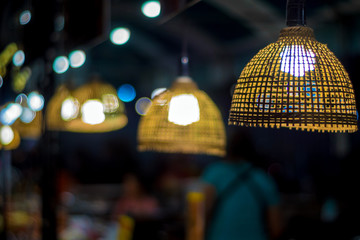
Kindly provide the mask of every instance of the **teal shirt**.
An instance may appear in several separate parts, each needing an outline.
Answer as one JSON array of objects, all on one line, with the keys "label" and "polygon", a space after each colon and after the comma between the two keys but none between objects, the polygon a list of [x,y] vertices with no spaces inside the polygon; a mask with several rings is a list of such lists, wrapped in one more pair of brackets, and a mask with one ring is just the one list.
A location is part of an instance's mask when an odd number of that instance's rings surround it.
[{"label": "teal shirt", "polygon": [[234,187],[231,193],[226,196],[220,205],[220,207],[212,220],[211,225],[207,231],[207,240],[266,240],[265,214],[264,209],[270,206],[276,205],[280,202],[275,183],[264,171],[253,167],[248,163],[240,163],[216,162],[205,169],[202,176],[203,181],[214,186],[217,194],[221,193],[231,181],[237,177],[239,173],[251,167],[249,175],[245,181],[237,183],[236,187]]}]

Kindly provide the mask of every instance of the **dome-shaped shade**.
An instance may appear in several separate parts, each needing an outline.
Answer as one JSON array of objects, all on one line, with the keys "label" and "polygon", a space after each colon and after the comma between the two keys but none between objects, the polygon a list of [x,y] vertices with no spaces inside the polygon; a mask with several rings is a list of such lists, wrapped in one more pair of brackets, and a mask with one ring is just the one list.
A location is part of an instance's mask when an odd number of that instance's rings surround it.
[{"label": "dome-shaped shade", "polygon": [[325,44],[321,44],[315,40],[312,28],[300,26],[284,28],[281,32],[278,41],[267,46],[256,54],[243,70],[237,82],[233,96],[228,124],[246,126],[275,127],[285,127],[311,131],[348,132],[353,132],[357,130],[357,116],[353,86],[346,71],[340,62]]},{"label": "dome-shaped shade", "polygon": [[138,149],[141,151],[155,151],[173,153],[200,154],[206,154],[222,156],[225,154],[225,149],[226,139],[224,125],[221,115],[217,107],[204,91],[199,90],[194,82],[189,77],[180,77],[174,83],[172,87],[168,90],[155,97],[146,115],[141,117],[138,129]]}]

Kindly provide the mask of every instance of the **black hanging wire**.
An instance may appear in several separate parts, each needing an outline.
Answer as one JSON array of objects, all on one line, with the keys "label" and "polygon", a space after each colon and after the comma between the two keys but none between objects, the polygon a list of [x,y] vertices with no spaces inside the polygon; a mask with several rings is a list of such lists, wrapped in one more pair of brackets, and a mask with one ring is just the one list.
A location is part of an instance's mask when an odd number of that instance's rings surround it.
[{"label": "black hanging wire", "polygon": [[286,20],[286,24],[288,27],[295,26],[304,26],[306,25],[305,6],[305,1],[307,0],[287,0]]}]

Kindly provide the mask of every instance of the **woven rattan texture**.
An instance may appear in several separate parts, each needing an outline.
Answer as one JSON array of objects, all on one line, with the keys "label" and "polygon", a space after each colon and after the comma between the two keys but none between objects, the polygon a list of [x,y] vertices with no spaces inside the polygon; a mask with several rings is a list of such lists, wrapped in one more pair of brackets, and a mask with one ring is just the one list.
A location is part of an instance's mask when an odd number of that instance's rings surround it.
[{"label": "woven rattan texture", "polygon": [[[221,114],[214,102],[210,99],[206,93],[198,89],[195,83],[190,80],[187,82],[175,81],[171,88],[158,96],[154,98],[153,102],[146,115],[141,118],[138,129],[138,149],[141,151],[153,151],[173,153],[200,154],[205,154],[221,156],[225,155],[225,150],[226,138],[224,124]],[[183,94],[192,94],[198,101],[200,112],[200,121],[184,126],[172,123],[168,120],[169,108],[169,104],[172,98]]]},{"label": "woven rattan texture", "polygon": [[353,132],[357,130],[357,116],[353,86],[346,71],[340,62],[325,44],[321,44],[315,40],[312,29],[307,27],[287,27],[282,30],[278,41],[269,45],[258,52],[243,70],[237,82],[232,100],[229,118],[229,125],[269,127],[284,127],[311,131],[348,132]]}]

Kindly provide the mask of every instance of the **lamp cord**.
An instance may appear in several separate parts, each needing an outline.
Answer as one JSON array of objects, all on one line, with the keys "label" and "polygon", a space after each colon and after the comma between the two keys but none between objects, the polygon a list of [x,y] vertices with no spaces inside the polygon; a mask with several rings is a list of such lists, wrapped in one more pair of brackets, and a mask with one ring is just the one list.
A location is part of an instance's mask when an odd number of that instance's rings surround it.
[{"label": "lamp cord", "polygon": [[188,49],[188,40],[187,35],[188,34],[184,33],[182,45],[182,50],[181,57],[180,62],[181,60],[181,76],[189,76],[189,66]]},{"label": "lamp cord", "polygon": [[307,0],[287,0],[286,20],[286,24],[288,27],[295,26],[304,26],[306,25],[305,6],[305,1]]}]

